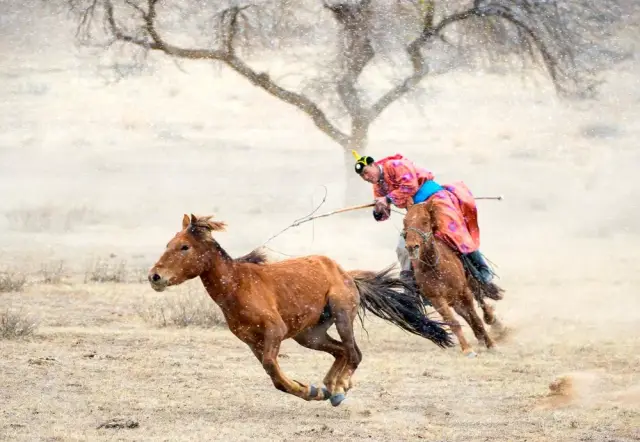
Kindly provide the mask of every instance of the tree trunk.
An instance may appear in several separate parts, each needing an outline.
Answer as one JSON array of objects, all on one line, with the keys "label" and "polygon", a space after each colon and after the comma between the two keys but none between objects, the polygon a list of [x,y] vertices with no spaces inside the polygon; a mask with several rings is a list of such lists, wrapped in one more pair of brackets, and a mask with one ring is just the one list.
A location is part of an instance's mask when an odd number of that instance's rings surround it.
[{"label": "tree trunk", "polygon": [[[354,168],[355,160],[352,153],[352,149],[357,151],[359,155],[365,155],[367,151],[367,135],[365,130],[356,136],[357,131],[354,130],[354,134],[343,153],[344,157],[345,179],[345,190],[344,207],[348,206],[364,204],[373,200],[373,195],[372,184],[365,181],[356,173]],[[362,211],[349,212],[354,216],[363,217]]]}]

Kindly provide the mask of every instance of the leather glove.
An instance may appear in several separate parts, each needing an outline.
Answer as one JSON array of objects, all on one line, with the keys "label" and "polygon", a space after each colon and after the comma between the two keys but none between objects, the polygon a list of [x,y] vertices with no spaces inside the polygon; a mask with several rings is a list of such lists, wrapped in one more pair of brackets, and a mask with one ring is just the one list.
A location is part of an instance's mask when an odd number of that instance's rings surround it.
[{"label": "leather glove", "polygon": [[373,211],[373,216],[376,221],[381,221],[385,219],[385,215],[384,212],[380,211],[377,211],[375,208]]},{"label": "leather glove", "polygon": [[373,216],[376,221],[382,221],[387,219],[390,215],[390,206],[388,200],[384,197],[379,197],[375,199],[375,206],[373,212]]}]

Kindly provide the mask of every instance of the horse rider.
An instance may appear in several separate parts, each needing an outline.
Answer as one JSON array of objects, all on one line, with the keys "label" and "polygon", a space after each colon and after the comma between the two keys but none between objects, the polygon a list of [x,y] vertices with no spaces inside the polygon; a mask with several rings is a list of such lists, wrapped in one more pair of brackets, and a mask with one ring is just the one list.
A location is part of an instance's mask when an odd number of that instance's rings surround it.
[{"label": "horse rider", "polygon": [[[472,194],[462,181],[442,186],[434,181],[434,174],[423,168],[415,166],[413,162],[399,154],[386,157],[376,161],[371,156],[360,156],[354,149],[352,152],[356,160],[355,171],[364,180],[372,184],[375,201],[373,213],[374,219],[379,222],[390,218],[390,205],[406,210],[411,197],[414,204],[421,203],[435,197],[433,204],[437,228],[434,234],[469,258],[476,269],[475,276],[483,282],[488,283],[492,281],[493,274],[479,250],[479,230],[477,222],[477,211]],[[401,275],[413,278],[414,274],[409,254],[405,247],[405,240],[401,234],[395,251],[401,266]]]}]

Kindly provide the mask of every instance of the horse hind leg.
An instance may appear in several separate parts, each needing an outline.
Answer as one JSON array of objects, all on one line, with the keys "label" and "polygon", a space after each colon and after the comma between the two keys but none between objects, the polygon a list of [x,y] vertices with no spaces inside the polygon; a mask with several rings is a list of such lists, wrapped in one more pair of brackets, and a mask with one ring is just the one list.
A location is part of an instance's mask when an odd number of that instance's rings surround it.
[{"label": "horse hind leg", "polygon": [[459,303],[455,303],[454,308],[455,312],[467,322],[471,328],[476,338],[480,343],[484,343],[484,337],[480,331],[476,328],[472,326],[472,320],[470,315],[466,308]]},{"label": "horse hind leg", "polygon": [[[332,392],[331,400],[332,406],[338,406],[346,397],[346,393],[352,386],[351,378],[358,367],[362,360],[362,354],[356,343],[354,333],[353,325],[357,312],[357,306],[354,302],[354,297],[352,293],[344,290],[330,297],[331,306],[334,316],[336,329],[341,339],[346,358],[345,364],[338,376],[335,388]],[[355,294],[355,299],[357,299],[357,294]]]},{"label": "horse hind leg", "polygon": [[496,317],[494,308],[491,305],[487,304],[486,300],[481,296],[479,300],[478,298],[478,303],[483,312],[483,316],[484,322],[488,325],[494,325],[498,321]]},{"label": "horse hind leg", "polygon": [[479,304],[484,314],[484,320],[486,324],[491,326],[491,330],[493,335],[494,341],[498,342],[502,340],[506,337],[509,332],[508,328],[504,326],[501,320],[496,316],[495,312],[495,308],[487,303],[483,298],[479,303]]},{"label": "horse hind leg", "polygon": [[344,368],[346,364],[346,356],[343,344],[339,341],[332,338],[327,332],[333,323],[333,321],[327,321],[322,324],[304,331],[293,338],[299,344],[307,348],[314,350],[321,351],[331,354],[335,359],[332,365],[326,374],[323,380],[325,387],[321,392],[324,399],[329,399],[336,386],[339,374]]},{"label": "horse hind leg", "polygon": [[485,297],[485,293],[478,281],[477,281],[472,278],[468,278],[469,288],[473,294],[483,312],[483,318],[485,323],[491,327],[491,330],[494,337],[494,341],[499,341],[504,339],[508,333],[508,329],[502,323],[495,313],[495,309],[492,305],[488,304]]},{"label": "horse hind leg", "polygon": [[484,342],[487,348],[491,348],[495,347],[494,341],[488,333],[475,309],[473,295],[468,289],[463,295],[461,309],[465,310],[468,316],[467,320],[475,335],[479,341]]}]

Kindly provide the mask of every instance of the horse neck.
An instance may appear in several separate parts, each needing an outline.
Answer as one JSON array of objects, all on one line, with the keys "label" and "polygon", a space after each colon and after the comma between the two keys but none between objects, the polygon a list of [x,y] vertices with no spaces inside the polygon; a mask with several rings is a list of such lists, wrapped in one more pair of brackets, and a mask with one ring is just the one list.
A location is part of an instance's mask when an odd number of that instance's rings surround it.
[{"label": "horse neck", "polygon": [[210,265],[200,276],[202,282],[210,297],[222,308],[229,298],[233,297],[238,288],[237,265],[233,260],[219,244],[215,240],[211,252]]}]

